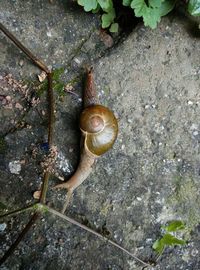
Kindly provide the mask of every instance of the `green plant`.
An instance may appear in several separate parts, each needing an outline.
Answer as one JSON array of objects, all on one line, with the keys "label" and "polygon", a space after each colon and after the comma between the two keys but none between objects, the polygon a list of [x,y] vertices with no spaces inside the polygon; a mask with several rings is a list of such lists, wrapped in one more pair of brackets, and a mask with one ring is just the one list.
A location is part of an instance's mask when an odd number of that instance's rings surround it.
[{"label": "green plant", "polygon": [[[157,23],[160,23],[161,17],[167,15],[175,6],[178,0],[121,0],[123,6],[129,7],[133,10],[136,17],[142,17],[145,26],[148,26],[153,29],[157,27]],[[94,14],[101,10],[104,12],[101,18],[102,22],[102,28],[109,28],[109,32],[118,32],[118,24],[116,21],[116,12],[114,6],[114,0],[77,0],[78,4],[84,7],[84,10],[87,12],[92,11]],[[200,16],[200,0],[189,0],[187,3],[187,9],[190,14],[194,16]]]},{"label": "green plant", "polygon": [[167,226],[163,226],[161,227],[164,231],[162,238],[156,240],[152,246],[155,251],[160,255],[162,254],[165,248],[169,246],[180,245],[185,245],[186,243],[186,241],[178,238],[173,235],[175,233],[185,229],[185,226],[183,222],[178,220],[170,222]]}]

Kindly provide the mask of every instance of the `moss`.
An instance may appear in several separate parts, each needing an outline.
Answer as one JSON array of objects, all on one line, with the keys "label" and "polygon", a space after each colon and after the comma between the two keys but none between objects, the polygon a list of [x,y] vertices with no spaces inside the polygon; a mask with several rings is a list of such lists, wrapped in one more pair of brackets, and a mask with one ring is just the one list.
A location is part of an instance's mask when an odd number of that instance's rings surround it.
[{"label": "moss", "polygon": [[5,204],[2,202],[0,202],[0,210],[5,210],[7,208]]},{"label": "moss", "polygon": [[110,95],[110,87],[109,86],[105,86],[104,91],[105,95],[108,96]]},{"label": "moss", "polygon": [[[81,79],[81,76],[79,75],[76,76],[70,80],[66,82],[64,82],[61,78],[64,72],[64,68],[58,68],[53,71],[53,90],[60,96],[64,96],[66,93],[65,89],[65,85],[70,84],[73,88],[75,85],[75,84],[79,83]],[[38,85],[38,82],[36,86],[37,91],[37,95],[40,97],[41,96],[46,92],[48,91],[48,83],[46,78],[43,82]]]},{"label": "moss", "polygon": [[0,154],[4,154],[7,148],[7,144],[4,138],[5,137],[0,136]]},{"label": "moss", "polygon": [[189,232],[190,232],[199,224],[200,220],[200,199],[197,185],[196,184],[193,179],[185,179],[180,177],[175,180],[175,189],[168,199],[168,202],[169,206],[173,208],[178,215],[179,215],[181,219],[185,221],[187,227]]}]

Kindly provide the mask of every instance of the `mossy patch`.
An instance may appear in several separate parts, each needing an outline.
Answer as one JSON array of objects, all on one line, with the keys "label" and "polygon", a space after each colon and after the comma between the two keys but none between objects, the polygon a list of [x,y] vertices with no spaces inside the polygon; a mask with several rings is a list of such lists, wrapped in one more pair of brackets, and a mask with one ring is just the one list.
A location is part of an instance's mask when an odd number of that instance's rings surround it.
[{"label": "mossy patch", "polygon": [[7,148],[7,144],[4,138],[5,137],[0,136],[0,154],[4,154]]},{"label": "mossy patch", "polygon": [[[63,80],[62,76],[65,70],[63,67],[61,68],[60,68],[53,70],[53,91],[55,91],[59,96],[63,96],[66,94],[65,87],[67,85],[71,85],[72,87],[79,82],[80,82],[81,78],[81,76],[79,75],[66,82]],[[43,82],[36,86],[38,96],[40,97],[41,96],[46,92],[48,91],[48,82],[46,78]]]},{"label": "mossy patch", "polygon": [[170,195],[167,202],[169,206],[173,208],[175,212],[179,215],[181,219],[185,221],[187,227],[189,232],[190,232],[199,224],[200,220],[200,199],[198,187],[194,180],[192,179],[185,179],[180,177],[176,179],[175,184],[175,188],[174,192]]}]

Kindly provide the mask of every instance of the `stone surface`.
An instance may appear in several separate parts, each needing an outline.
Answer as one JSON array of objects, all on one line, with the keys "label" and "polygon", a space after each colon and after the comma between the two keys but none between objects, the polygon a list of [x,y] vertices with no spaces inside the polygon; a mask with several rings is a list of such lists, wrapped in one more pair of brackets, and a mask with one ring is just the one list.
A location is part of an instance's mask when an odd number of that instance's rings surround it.
[{"label": "stone surface", "polygon": [[[112,239],[146,261],[155,259],[156,255],[152,249],[152,243],[161,236],[160,226],[174,219],[182,220],[186,223],[188,244],[182,247],[167,248],[156,265],[151,269],[199,269],[200,206],[199,195],[199,169],[200,99],[199,95],[200,81],[200,50],[198,32],[195,36],[189,33],[190,20],[183,17],[165,18],[157,29],[153,31],[140,25],[123,41],[109,49],[99,30],[98,16],[86,14],[71,1],[54,1],[54,5],[46,1],[17,1],[2,1],[0,17],[2,22],[29,48],[54,69],[65,67],[61,78],[64,83],[72,83],[74,94],[55,92],[56,100],[55,144],[59,154],[57,165],[60,175],[67,177],[75,170],[78,160],[80,134],[78,130],[78,119],[81,108],[82,79],[83,75],[82,67],[86,63],[93,63],[96,82],[102,104],[109,106],[116,114],[119,120],[119,137],[112,150],[99,159],[91,175],[76,191],[69,207],[68,215]],[[46,130],[46,95],[37,93],[39,83],[35,75],[41,72],[1,33],[0,53],[1,69],[0,83],[1,97],[0,123],[1,127],[0,154],[1,186],[1,208],[16,209],[34,201],[33,194],[41,185],[41,157],[45,154]],[[62,269],[100,269],[125,270],[142,269],[141,265],[122,252],[86,232],[47,212],[29,232],[13,255],[7,260],[2,269],[54,269],[58,267]],[[8,248],[28,221],[29,216],[27,212],[11,218],[3,219],[1,227],[2,253]],[[48,201],[51,206],[60,209],[65,199],[65,191],[54,191],[50,189],[48,193]],[[50,188],[60,181],[53,177],[50,182]],[[12,82],[5,76],[11,74]],[[39,104],[34,103],[39,96]]]}]

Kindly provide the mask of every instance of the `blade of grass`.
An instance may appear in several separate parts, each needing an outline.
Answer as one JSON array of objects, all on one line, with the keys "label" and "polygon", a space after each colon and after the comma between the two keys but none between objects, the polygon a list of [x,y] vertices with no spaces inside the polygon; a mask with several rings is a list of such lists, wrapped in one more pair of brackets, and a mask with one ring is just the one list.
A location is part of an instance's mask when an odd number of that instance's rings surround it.
[{"label": "blade of grass", "polygon": [[132,253],[118,244],[97,232],[84,225],[69,217],[45,205],[40,204],[41,208],[65,220],[74,225],[75,225],[84,230],[91,233],[101,239],[105,241],[113,246],[114,246],[121,250],[130,256],[134,259],[139,262],[145,266],[146,266],[150,267],[151,265],[143,261],[136,256]]},{"label": "blade of grass", "polygon": [[19,235],[17,239],[15,241],[9,248],[5,253],[1,259],[0,260],[0,265],[4,263],[7,259],[8,257],[12,255],[14,251],[24,237],[30,229],[35,222],[39,217],[39,213],[37,211],[36,214],[35,212],[29,221],[26,225],[25,227]]},{"label": "blade of grass", "polygon": [[38,203],[34,203],[36,204],[32,204],[19,209],[14,210],[6,213],[2,215],[0,215],[0,219],[3,218],[10,216],[16,215],[17,214],[22,213],[28,210],[33,209],[37,206]]}]

